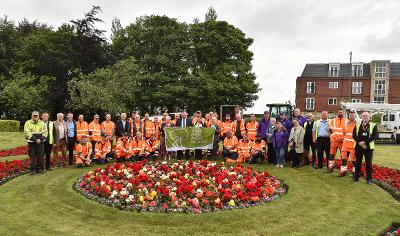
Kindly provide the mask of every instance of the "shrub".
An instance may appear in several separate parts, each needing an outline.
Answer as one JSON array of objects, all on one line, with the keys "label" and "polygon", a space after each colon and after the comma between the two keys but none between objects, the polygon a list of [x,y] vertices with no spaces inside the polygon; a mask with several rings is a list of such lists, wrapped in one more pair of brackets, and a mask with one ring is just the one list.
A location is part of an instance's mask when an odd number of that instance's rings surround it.
[{"label": "shrub", "polygon": [[19,131],[20,123],[19,121],[15,120],[0,120],[0,132],[17,132]]}]

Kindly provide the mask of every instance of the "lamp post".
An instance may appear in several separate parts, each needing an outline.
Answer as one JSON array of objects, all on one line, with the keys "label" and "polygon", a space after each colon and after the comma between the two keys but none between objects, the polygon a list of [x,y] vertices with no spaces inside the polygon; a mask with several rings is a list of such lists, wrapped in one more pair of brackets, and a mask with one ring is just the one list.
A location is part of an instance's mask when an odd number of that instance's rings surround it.
[{"label": "lamp post", "polygon": [[349,53],[350,57],[350,61],[349,72],[349,103],[351,100],[351,91],[352,93],[351,89],[352,91],[351,78],[353,69],[352,66],[352,52]]}]

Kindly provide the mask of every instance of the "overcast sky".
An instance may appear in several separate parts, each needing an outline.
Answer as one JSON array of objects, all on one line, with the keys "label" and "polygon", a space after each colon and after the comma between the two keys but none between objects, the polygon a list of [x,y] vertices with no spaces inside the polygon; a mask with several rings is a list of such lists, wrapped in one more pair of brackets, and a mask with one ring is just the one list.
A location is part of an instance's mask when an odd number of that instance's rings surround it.
[{"label": "overcast sky", "polygon": [[294,103],[296,77],[300,76],[306,63],[349,62],[349,52],[353,51],[353,62],[368,62],[379,59],[387,59],[400,62],[400,0],[339,0],[335,1],[301,0],[254,0],[220,0],[216,1],[202,0],[172,0],[146,1],[122,0],[104,1],[86,0],[0,0],[0,15],[7,15],[12,19],[19,21],[25,17],[30,20],[38,20],[56,27],[72,19],[80,18],[94,5],[101,5],[103,12],[99,15],[105,22],[97,26],[107,31],[108,38],[112,19],[117,16],[124,26],[134,21],[137,16],[154,14],[165,15],[190,23],[196,16],[202,21],[209,6],[213,6],[216,10],[220,20],[225,20],[241,29],[249,37],[255,39],[251,49],[254,54],[253,70],[257,76],[257,81],[262,89],[253,108],[248,109],[246,113],[251,112],[261,113],[265,108],[265,103],[282,102],[290,100]]}]

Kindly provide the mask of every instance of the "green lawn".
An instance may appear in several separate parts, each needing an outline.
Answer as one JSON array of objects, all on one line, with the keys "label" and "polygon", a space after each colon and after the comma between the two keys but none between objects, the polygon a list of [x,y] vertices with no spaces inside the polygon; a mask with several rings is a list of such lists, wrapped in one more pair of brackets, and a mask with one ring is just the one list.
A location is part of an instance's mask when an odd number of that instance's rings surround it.
[{"label": "green lawn", "polygon": [[0,187],[0,235],[41,235],[45,234],[60,235],[109,235],[117,233],[121,235],[188,235],[195,234],[216,235],[229,234],[252,235],[375,235],[393,221],[400,219],[400,203],[395,201],[390,195],[375,185],[366,185],[364,181],[354,184],[349,177],[342,178],[336,177],[336,173],[328,174],[321,170],[315,170],[308,167],[297,169],[286,168],[279,169],[264,165],[257,168],[271,171],[272,174],[284,179],[289,186],[289,192],[284,197],[266,205],[246,209],[197,215],[148,213],[141,213],[121,211],[88,200],[73,190],[72,185],[77,176],[84,174],[89,169],[80,169],[74,168],[60,169],[40,175],[33,176],[25,175],[17,178]]},{"label": "green lawn", "polygon": [[26,145],[26,141],[22,132],[0,132],[0,150],[8,149],[13,148],[20,146]]}]

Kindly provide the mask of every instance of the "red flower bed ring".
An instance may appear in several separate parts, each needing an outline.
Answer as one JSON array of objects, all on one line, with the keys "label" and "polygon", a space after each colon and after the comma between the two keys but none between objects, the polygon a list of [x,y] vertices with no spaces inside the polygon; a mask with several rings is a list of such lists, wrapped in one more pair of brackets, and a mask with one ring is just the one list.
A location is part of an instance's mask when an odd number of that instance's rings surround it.
[{"label": "red flower bed ring", "polygon": [[123,209],[156,212],[174,212],[199,213],[230,209],[250,207],[272,201],[285,193],[287,189],[281,181],[267,172],[259,172],[239,165],[225,167],[223,162],[218,164],[205,161],[196,162],[189,161],[185,162],[171,163],[166,162],[150,164],[143,162],[108,165],[103,169],[99,168],[89,172],[80,179],[75,185],[75,189],[91,199]]}]

